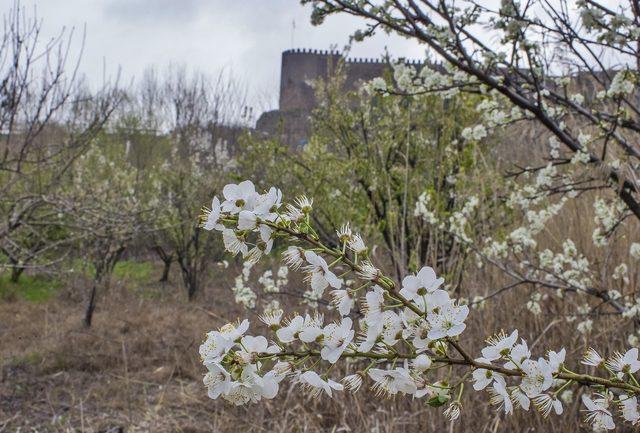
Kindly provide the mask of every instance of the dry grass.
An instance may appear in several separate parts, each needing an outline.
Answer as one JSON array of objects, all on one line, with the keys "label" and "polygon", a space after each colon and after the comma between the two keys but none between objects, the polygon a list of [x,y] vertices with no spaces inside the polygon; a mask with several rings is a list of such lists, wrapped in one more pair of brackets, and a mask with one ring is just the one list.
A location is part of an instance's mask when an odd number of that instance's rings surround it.
[{"label": "dry grass", "polygon": [[[394,401],[375,399],[367,389],[354,396],[343,394],[333,399],[312,400],[287,387],[275,400],[248,407],[233,407],[221,401],[209,401],[201,384],[203,369],[198,363],[197,348],[205,332],[246,313],[232,302],[229,290],[221,287],[220,279],[212,279],[204,296],[192,303],[185,302],[180,289],[173,287],[148,287],[142,292],[129,290],[125,284],[117,284],[100,301],[92,329],[82,328],[82,298],[69,289],[43,305],[17,300],[0,302],[0,357],[2,364],[0,387],[0,432],[273,432],[426,432],[523,432],[527,431],[564,432],[591,431],[581,421],[577,400],[566,410],[566,416],[545,420],[533,412],[506,418],[487,405],[487,394],[465,391],[463,418],[456,424],[448,424],[440,412],[422,402],[400,397]],[[464,343],[477,354],[484,337],[502,329],[518,328],[539,356],[548,348],[569,347],[568,358],[573,367],[586,346],[586,339],[557,316],[571,310],[570,302],[550,301],[541,315],[533,316],[523,305],[532,289],[524,287],[496,298],[482,310],[472,310]],[[590,343],[606,351],[623,347],[631,325],[610,316],[596,318]],[[501,276],[490,270],[475,270],[462,296],[487,293],[504,284]]]}]

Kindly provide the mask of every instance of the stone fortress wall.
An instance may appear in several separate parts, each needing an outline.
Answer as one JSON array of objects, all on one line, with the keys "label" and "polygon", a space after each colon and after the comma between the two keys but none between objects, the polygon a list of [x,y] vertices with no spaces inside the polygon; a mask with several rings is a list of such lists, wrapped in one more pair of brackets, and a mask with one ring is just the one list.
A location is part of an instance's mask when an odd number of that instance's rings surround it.
[{"label": "stone fortress wall", "polygon": [[[258,131],[273,137],[279,137],[282,142],[294,147],[303,146],[306,142],[310,131],[309,116],[317,104],[314,90],[311,83],[316,80],[321,79],[326,80],[338,64],[342,61],[345,75],[345,91],[353,90],[361,83],[383,75],[390,67],[388,61],[381,59],[344,57],[339,51],[332,51],[305,49],[293,49],[282,52],[279,105],[279,109],[263,113],[255,125]],[[410,61],[406,63],[419,66],[423,63],[417,61]]]}]

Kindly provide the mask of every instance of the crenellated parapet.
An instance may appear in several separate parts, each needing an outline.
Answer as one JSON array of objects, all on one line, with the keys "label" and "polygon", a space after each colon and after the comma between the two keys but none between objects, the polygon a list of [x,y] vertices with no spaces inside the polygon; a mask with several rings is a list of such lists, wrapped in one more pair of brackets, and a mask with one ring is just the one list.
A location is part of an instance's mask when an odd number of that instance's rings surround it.
[{"label": "crenellated parapet", "polygon": [[342,54],[337,50],[320,50],[314,49],[298,48],[294,48],[296,49],[291,49],[283,51],[283,54],[312,54],[330,56],[332,55],[339,56]]},{"label": "crenellated parapet", "polygon": [[[338,58],[342,60],[347,64],[352,63],[380,64],[384,65],[388,64],[388,60],[383,57],[374,58],[370,57],[344,57],[343,53],[337,50],[324,50],[301,48],[296,48],[283,51],[282,55],[293,55],[300,54]],[[423,64],[423,61],[415,59],[399,59],[406,64],[414,65],[418,66]]]}]

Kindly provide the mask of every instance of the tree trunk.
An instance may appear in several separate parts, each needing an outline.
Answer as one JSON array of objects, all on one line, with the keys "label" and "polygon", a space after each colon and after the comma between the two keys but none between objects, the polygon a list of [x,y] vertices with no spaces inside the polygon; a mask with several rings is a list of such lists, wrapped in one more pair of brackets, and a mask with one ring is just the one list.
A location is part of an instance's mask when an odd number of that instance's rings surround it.
[{"label": "tree trunk", "polygon": [[84,324],[87,328],[91,327],[92,321],[93,313],[95,309],[95,301],[97,289],[97,282],[98,281],[94,282],[88,304],[87,305],[85,313]]},{"label": "tree trunk", "polygon": [[177,261],[180,267],[183,280],[186,290],[187,288],[188,299],[189,301],[193,300],[197,291],[198,279],[197,280],[198,272],[198,265],[196,261],[191,260],[189,256],[178,254]]},{"label": "tree trunk", "polygon": [[18,283],[19,279],[22,274],[24,270],[25,269],[21,267],[17,267],[13,266],[11,270],[10,281],[13,283]]},{"label": "tree trunk", "polygon": [[188,295],[188,299],[190,302],[194,298],[197,291],[197,274],[195,270],[186,275],[185,281],[187,285]]},{"label": "tree trunk", "polygon": [[172,259],[168,261],[164,261],[164,266],[162,275],[159,281],[160,282],[165,284],[168,280],[170,269],[172,263]]},{"label": "tree trunk", "polygon": [[153,248],[163,262],[164,266],[162,277],[160,278],[159,282],[164,283],[168,281],[169,274],[171,265],[174,260],[173,254],[169,254],[159,245],[157,245]]}]

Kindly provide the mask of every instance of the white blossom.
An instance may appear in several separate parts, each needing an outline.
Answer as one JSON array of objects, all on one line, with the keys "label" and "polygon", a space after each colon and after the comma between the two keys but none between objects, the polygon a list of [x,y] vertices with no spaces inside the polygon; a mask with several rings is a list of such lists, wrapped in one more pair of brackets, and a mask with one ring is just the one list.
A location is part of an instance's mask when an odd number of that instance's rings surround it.
[{"label": "white blossom", "polygon": [[324,259],[313,251],[308,250],[304,252],[305,259],[310,264],[304,268],[308,275],[308,279],[310,282],[312,290],[320,296],[328,286],[330,286],[336,289],[340,289],[343,283],[333,272],[329,270],[329,266]]},{"label": "white blossom", "polygon": [[354,234],[350,240],[348,241],[348,245],[351,250],[357,254],[361,254],[366,252],[367,248],[362,238],[359,234]]},{"label": "white blossom", "polygon": [[632,374],[637,372],[640,368],[640,361],[638,360],[638,356],[639,352],[638,348],[632,348],[623,354],[616,352],[612,358],[607,361],[607,366],[612,370],[619,373],[628,374]]},{"label": "white blossom", "polygon": [[218,197],[214,197],[212,201],[211,209],[206,213],[206,220],[203,226],[204,229],[210,231],[214,229],[221,230],[225,227],[223,225],[218,223],[221,213],[221,205]]},{"label": "white blossom", "polygon": [[[477,391],[484,389],[489,385],[495,381],[501,382],[503,386],[507,384],[506,383],[504,377],[500,374],[488,369],[482,368],[477,368],[472,372],[472,377],[474,381],[473,388]],[[475,361],[488,364],[491,362],[483,358],[479,358]]]},{"label": "white blossom", "polygon": [[542,415],[546,417],[550,414],[553,409],[556,415],[561,415],[563,412],[563,408],[562,403],[560,400],[549,394],[541,394],[533,398],[534,403]]},{"label": "white blossom", "polygon": [[223,195],[225,199],[220,208],[225,212],[228,212],[232,214],[236,214],[243,210],[247,210],[252,211],[257,203],[259,197],[252,182],[247,180],[242,182],[239,184],[228,184],[223,189]]},{"label": "white blossom", "polygon": [[373,388],[377,394],[391,396],[399,393],[408,394],[414,394],[418,388],[410,375],[409,370],[398,366],[397,368],[392,370],[373,368],[368,371],[368,375],[375,383]]},{"label": "white blossom", "polygon": [[586,407],[587,414],[586,418],[587,422],[591,423],[595,431],[596,430],[613,430],[615,426],[611,413],[608,409],[608,398],[604,396],[600,396],[597,400],[592,400],[588,395],[582,394],[582,402]]},{"label": "white blossom", "polygon": [[585,353],[581,362],[583,364],[596,367],[600,367],[604,365],[605,360],[595,349],[589,348]]},{"label": "white blossom", "polygon": [[464,322],[469,312],[467,305],[457,306],[452,303],[451,304],[443,306],[437,314],[429,314],[428,319],[431,326],[428,336],[430,339],[434,340],[446,337],[454,337],[462,333],[466,327]]},{"label": "white blossom", "polygon": [[626,70],[622,70],[617,72],[605,94],[609,97],[623,96],[629,94],[634,91],[634,83],[632,80],[632,72]]},{"label": "white blossom", "polygon": [[333,323],[326,326],[323,331],[324,338],[323,341],[323,347],[321,351],[321,357],[334,365],[353,339],[355,332],[352,328],[352,322],[350,318],[347,317],[342,319],[342,323],[338,324]]},{"label": "white blossom", "polygon": [[633,396],[629,396],[625,394],[621,394],[619,398],[620,402],[619,404],[620,410],[624,419],[629,422],[635,425],[640,422],[640,413],[638,410],[638,406],[637,397]]},{"label": "white blossom", "polygon": [[441,286],[444,281],[442,278],[437,278],[434,270],[429,267],[424,267],[415,275],[409,275],[402,280],[402,288],[399,294],[409,300],[414,300],[417,298],[422,297],[430,293],[432,293]]},{"label": "white blossom", "polygon": [[515,330],[508,336],[505,334],[500,334],[487,340],[490,345],[482,350],[482,357],[488,361],[496,360],[509,355],[513,346],[517,340],[519,331]]},{"label": "white blossom", "polygon": [[418,372],[423,372],[427,370],[431,367],[432,363],[432,362],[431,358],[427,355],[423,353],[419,355],[413,360],[412,365],[413,370],[417,371]]},{"label": "white blossom", "polygon": [[277,330],[276,335],[279,340],[284,343],[289,343],[293,341],[298,338],[298,336],[304,325],[305,319],[301,316],[296,316],[286,322],[284,327]]},{"label": "white blossom", "polygon": [[490,402],[492,405],[496,405],[504,410],[505,414],[511,414],[513,411],[513,405],[510,397],[505,385],[499,381],[495,381],[490,391],[491,399],[490,397]]},{"label": "white blossom", "polygon": [[354,307],[355,301],[350,295],[348,290],[337,289],[339,290],[332,290],[331,294],[333,298],[333,304],[342,316],[346,316],[350,314],[352,308]]},{"label": "white blossom", "polygon": [[333,390],[341,391],[344,389],[343,385],[330,379],[326,380],[322,378],[314,371],[306,371],[299,376],[299,382],[304,385],[312,397],[318,397],[322,392],[326,393],[331,398]]},{"label": "white blossom", "polygon": [[238,235],[234,230],[228,229],[223,229],[222,233],[225,249],[233,255],[240,253],[245,257],[248,253],[248,247],[246,243],[244,238]]}]

